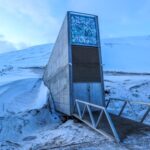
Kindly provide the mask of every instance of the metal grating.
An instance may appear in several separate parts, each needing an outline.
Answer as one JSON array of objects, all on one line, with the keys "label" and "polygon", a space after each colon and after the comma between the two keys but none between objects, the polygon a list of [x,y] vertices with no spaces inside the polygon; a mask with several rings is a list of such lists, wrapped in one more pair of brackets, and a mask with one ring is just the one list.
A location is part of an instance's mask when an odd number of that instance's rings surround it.
[{"label": "metal grating", "polygon": [[98,48],[94,47],[78,46],[72,46],[72,53],[73,77],[73,82],[101,82],[100,71],[99,54]]}]

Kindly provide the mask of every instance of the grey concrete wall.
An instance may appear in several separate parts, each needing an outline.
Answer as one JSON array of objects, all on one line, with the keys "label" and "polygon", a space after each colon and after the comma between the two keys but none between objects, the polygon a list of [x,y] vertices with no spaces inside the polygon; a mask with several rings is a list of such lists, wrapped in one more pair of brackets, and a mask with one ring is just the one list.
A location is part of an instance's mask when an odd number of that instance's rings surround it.
[{"label": "grey concrete wall", "polygon": [[51,91],[55,106],[57,111],[59,111],[70,115],[70,100],[69,81],[69,74],[68,53],[68,30],[67,15],[64,20],[63,24],[60,30],[58,37],[56,41],[51,55],[47,66],[46,67],[44,75],[44,82],[49,89]]},{"label": "grey concrete wall", "polygon": [[[45,70],[44,75],[44,82],[49,89],[52,95],[52,96],[56,110],[68,115],[71,115],[73,112],[74,100],[77,99],[90,102],[99,105],[103,105],[104,107],[104,99],[103,78],[103,74],[101,66],[101,57],[99,41],[99,34],[98,34],[97,35],[97,43],[95,46],[99,53],[94,56],[94,60],[99,54],[99,60],[95,61],[100,63],[99,68],[100,66],[100,73],[99,75],[101,80],[84,81],[79,81],[75,82],[72,80],[74,71],[71,64],[72,64],[72,52],[73,48],[71,41],[71,33],[70,28],[71,30],[71,23],[70,19],[66,16],[63,23],[53,49],[48,63]],[[97,17],[96,19],[96,26],[97,34],[98,30]],[[91,61],[91,57],[86,56],[89,61],[87,62]],[[79,55],[80,57],[82,50],[83,52],[83,47],[82,48],[80,53],[79,51]],[[83,59],[85,55],[81,56],[81,60]],[[75,47],[74,51],[78,50]],[[88,45],[91,50],[92,47]],[[86,71],[89,73],[90,69]],[[87,45],[86,45],[87,44],[81,46],[87,46]],[[77,45],[80,44],[81,43],[77,43]],[[77,70],[79,74],[81,73]],[[76,30],[73,31],[76,32]],[[68,15],[69,17],[69,12]],[[69,19],[69,23],[68,22]]]}]

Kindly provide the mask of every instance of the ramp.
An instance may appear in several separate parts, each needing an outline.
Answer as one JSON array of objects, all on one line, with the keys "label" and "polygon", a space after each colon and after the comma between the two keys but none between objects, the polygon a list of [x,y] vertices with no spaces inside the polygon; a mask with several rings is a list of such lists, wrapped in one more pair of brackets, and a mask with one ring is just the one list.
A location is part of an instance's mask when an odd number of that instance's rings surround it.
[{"label": "ramp", "polygon": [[[74,108],[74,112],[73,116],[80,120],[96,131],[109,138],[114,139],[118,142],[120,142],[120,138],[114,125],[109,114],[106,109],[107,108],[97,105],[93,104],[79,100],[76,99]],[[106,130],[103,129],[105,126]]]},{"label": "ramp", "polygon": [[83,122],[87,125],[93,129],[106,137],[114,140],[117,142],[119,142],[123,140],[128,135],[132,133],[137,133],[137,131],[145,129],[150,131],[150,126],[135,121],[130,119],[119,116],[109,113],[105,106],[104,107],[89,103],[80,100],[76,100],[75,103],[73,116]]}]

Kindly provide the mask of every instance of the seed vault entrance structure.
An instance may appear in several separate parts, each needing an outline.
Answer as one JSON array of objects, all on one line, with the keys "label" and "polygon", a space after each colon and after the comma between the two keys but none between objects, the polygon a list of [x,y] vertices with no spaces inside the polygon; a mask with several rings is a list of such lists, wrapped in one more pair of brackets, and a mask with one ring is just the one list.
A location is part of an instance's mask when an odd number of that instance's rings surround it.
[{"label": "seed vault entrance structure", "polygon": [[[108,102],[104,100],[104,90],[102,65],[101,51],[99,34],[98,17],[94,15],[72,12],[68,12],[65,18],[57,39],[54,46],[48,63],[45,69],[44,76],[44,81],[45,85],[49,88],[50,94],[50,98],[54,105],[56,110],[67,115],[75,117],[83,122],[98,132],[108,137],[114,139],[118,142],[129,132],[134,129],[137,129],[142,127],[140,123],[135,123],[135,121],[129,120],[122,117],[121,116],[128,103],[131,105],[129,101],[124,101],[117,117],[115,113],[115,115],[108,112],[108,107],[110,102],[115,99],[109,99]],[[150,111],[150,104],[147,104],[148,108],[141,119],[142,123]]]},{"label": "seed vault entrance structure", "polygon": [[57,39],[55,44],[44,74],[44,82],[48,87],[52,95],[56,110],[65,114],[70,115],[73,113],[73,109],[75,101],[75,99],[82,99],[83,101],[99,105],[104,107],[104,93],[103,78],[101,54],[100,39],[99,34],[98,17],[94,15],[72,12],[68,12],[65,18]]},{"label": "seed vault entrance structure", "polygon": [[[45,85],[49,88],[50,94],[50,98],[53,102],[56,110],[67,115],[76,117],[95,130],[100,133],[110,138],[111,137],[116,139],[116,141],[120,141],[119,137],[107,110],[106,110],[104,98],[104,90],[102,65],[101,51],[99,34],[98,17],[94,15],[72,12],[68,12],[65,18],[54,46],[48,63],[45,70],[44,75],[44,81]],[[107,122],[107,128],[110,128],[110,133],[105,132],[100,127],[100,121],[104,123],[101,127],[106,127],[105,119]],[[111,132],[113,136],[110,135]]]}]

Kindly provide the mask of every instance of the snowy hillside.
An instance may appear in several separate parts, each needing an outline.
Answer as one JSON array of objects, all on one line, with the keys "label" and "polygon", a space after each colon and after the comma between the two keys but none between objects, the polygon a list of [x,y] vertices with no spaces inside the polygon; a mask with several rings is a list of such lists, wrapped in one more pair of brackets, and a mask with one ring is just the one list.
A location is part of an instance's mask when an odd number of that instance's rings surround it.
[{"label": "snowy hillside", "polygon": [[43,68],[46,64],[47,62],[53,45],[51,44],[46,44],[44,45],[36,46],[26,49],[23,50],[6,53],[0,55],[0,116],[7,114],[14,113],[22,111],[30,110],[36,108],[40,108],[46,103],[47,89],[43,84],[42,79],[41,80],[43,73]]},{"label": "snowy hillside", "polygon": [[149,60],[150,52],[150,36],[143,36],[139,37],[132,37],[108,39],[104,40],[101,41],[102,45],[102,53],[104,68],[104,70],[123,71],[126,72],[150,72],[150,58]]},{"label": "snowy hillside", "polygon": [[41,67],[45,66],[47,62],[53,46],[53,44],[43,44],[45,45],[40,45],[31,47],[23,50],[10,52],[2,54],[0,54],[0,67],[2,70],[2,67],[7,66],[12,66],[16,68],[17,67]]}]

